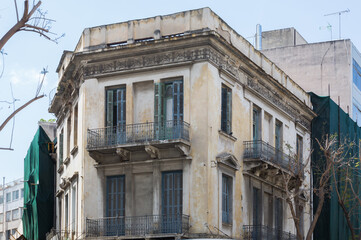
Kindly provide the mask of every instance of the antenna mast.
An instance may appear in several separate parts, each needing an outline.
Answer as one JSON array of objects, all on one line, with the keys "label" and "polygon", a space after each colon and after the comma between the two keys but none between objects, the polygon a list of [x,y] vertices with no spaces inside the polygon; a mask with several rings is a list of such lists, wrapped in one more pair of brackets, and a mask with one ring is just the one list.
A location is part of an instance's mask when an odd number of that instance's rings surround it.
[{"label": "antenna mast", "polygon": [[334,15],[338,14],[339,16],[339,39],[341,39],[341,14],[347,13],[351,11],[348,9],[347,10],[336,12],[328,14],[323,15],[326,16]]}]

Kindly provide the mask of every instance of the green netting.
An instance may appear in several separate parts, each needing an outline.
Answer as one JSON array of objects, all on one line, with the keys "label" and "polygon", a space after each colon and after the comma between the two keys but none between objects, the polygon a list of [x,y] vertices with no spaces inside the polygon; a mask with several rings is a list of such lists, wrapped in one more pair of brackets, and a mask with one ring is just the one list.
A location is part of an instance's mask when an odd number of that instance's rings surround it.
[{"label": "green netting", "polygon": [[[335,133],[341,143],[346,141],[350,143],[354,141],[355,145],[349,145],[349,158],[345,160],[355,160],[354,157],[359,155],[359,143],[361,136],[361,128],[334,102],[328,97],[320,97],[313,93],[310,93],[314,111],[316,112],[317,116],[312,122],[312,145],[313,149],[312,158],[312,163],[314,184],[316,187],[319,176],[325,166],[323,157],[320,151],[318,144],[315,139],[321,140],[325,134],[332,135]],[[314,239],[329,240],[344,240],[351,239],[351,233],[347,224],[343,211],[338,203],[338,199],[335,191],[331,191],[331,196],[325,199],[325,203],[314,233]],[[361,207],[352,196],[349,187],[347,191],[346,207],[351,213],[351,223],[356,229],[356,234],[360,235],[360,228],[361,221],[357,218],[361,217]],[[360,169],[356,173],[355,169],[351,176],[356,190],[360,190]],[[345,189],[345,176],[341,171],[336,177],[338,183],[338,187],[341,191]],[[314,212],[318,204],[317,196],[314,196]]]},{"label": "green netting", "polygon": [[24,210],[23,217],[22,215],[24,236],[29,240],[40,240],[45,239],[45,235],[53,226],[54,193],[54,166],[53,161],[50,156],[49,145],[51,142],[44,130],[40,126],[31,143],[24,161]]}]

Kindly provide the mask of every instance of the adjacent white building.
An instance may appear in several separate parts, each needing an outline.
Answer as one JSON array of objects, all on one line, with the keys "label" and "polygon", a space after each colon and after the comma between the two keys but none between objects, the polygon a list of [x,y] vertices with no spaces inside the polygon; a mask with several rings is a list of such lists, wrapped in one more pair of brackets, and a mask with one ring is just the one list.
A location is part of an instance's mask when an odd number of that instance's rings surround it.
[{"label": "adjacent white building", "polygon": [[24,184],[22,178],[5,184],[6,186],[0,185],[0,240],[15,239],[10,237],[13,236],[18,237],[17,229],[22,227],[21,224],[21,219],[23,210],[24,188]]},{"label": "adjacent white building", "polygon": [[287,74],[304,89],[309,92],[313,92],[321,96],[330,96],[332,100],[338,104],[347,113],[361,126],[361,54],[350,39],[345,39],[321,42],[309,43],[293,28],[287,28],[276,30],[266,31],[262,33],[262,53],[264,54]]}]

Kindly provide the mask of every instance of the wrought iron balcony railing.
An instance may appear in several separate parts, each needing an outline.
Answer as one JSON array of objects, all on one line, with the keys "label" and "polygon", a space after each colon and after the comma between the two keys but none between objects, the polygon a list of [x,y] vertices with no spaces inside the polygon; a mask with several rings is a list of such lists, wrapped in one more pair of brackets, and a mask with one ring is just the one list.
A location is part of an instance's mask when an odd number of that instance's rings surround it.
[{"label": "wrought iron balcony railing", "polygon": [[262,225],[244,225],[243,228],[243,239],[246,240],[297,240],[297,238],[295,234],[291,234],[290,232],[287,232],[266,226]]},{"label": "wrought iron balcony railing", "polygon": [[167,122],[159,123],[155,122],[135,124],[125,125],[121,125],[113,127],[109,127],[93,129],[88,129],[87,146],[87,150],[93,150],[105,148],[110,148],[122,145],[134,144],[138,144],[146,142],[150,142],[166,140],[174,140],[181,139],[189,141],[189,124],[183,121],[165,121]]},{"label": "wrought iron balcony railing", "polygon": [[126,217],[114,217],[95,219],[86,219],[86,236],[89,237],[116,236],[143,236],[152,234],[154,235],[175,234],[179,234],[188,232],[190,226],[189,223],[189,216],[180,214],[175,215],[152,215],[148,216]]},{"label": "wrought iron balcony railing", "polygon": [[282,151],[273,147],[269,144],[260,140],[253,141],[244,141],[244,160],[255,159],[259,159],[263,161],[268,162],[283,168],[284,169],[292,172],[296,174],[300,171],[304,171],[304,166],[301,162],[302,160],[299,161],[295,158],[291,156],[286,154]]}]

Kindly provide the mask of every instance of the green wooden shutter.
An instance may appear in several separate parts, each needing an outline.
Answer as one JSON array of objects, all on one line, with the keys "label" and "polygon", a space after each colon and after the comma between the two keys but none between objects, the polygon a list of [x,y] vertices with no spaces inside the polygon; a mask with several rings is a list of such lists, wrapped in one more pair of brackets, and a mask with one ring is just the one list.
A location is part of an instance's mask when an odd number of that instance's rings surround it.
[{"label": "green wooden shutter", "polygon": [[154,122],[160,124],[162,124],[164,121],[164,110],[162,105],[163,103],[164,85],[164,83],[155,83],[155,91],[154,98],[155,96],[154,103]]},{"label": "green wooden shutter", "polygon": [[59,141],[59,160],[60,166],[63,162],[63,132],[61,132],[59,138],[60,138]]},{"label": "green wooden shutter", "polygon": [[117,89],[117,125],[120,126],[125,126],[126,122],[126,88],[119,88],[121,89]]},{"label": "green wooden shutter", "polygon": [[230,89],[226,89],[228,90],[227,93],[227,133],[231,133],[232,131],[232,91]]},{"label": "green wooden shutter", "polygon": [[222,87],[221,96],[221,130],[225,132],[227,131],[227,89],[224,87]]},{"label": "green wooden shutter", "polygon": [[113,126],[113,90],[107,90],[107,95],[106,112],[106,126],[109,127]]},{"label": "green wooden shutter", "polygon": [[181,124],[178,122],[183,121],[183,81],[174,81],[173,84],[173,118],[174,124]]}]

